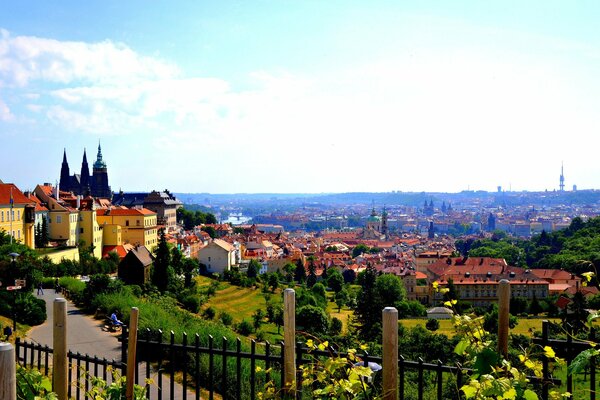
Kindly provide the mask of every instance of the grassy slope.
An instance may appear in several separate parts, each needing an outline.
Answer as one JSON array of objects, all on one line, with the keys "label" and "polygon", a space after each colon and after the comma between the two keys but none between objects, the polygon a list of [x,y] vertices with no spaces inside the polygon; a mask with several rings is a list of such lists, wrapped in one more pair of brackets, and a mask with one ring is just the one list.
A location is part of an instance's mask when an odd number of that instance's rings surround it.
[{"label": "grassy slope", "polygon": [[[264,295],[261,290],[234,286],[226,282],[220,282],[216,294],[207,301],[203,308],[212,307],[217,311],[217,318],[220,311],[224,311],[230,314],[233,318],[233,323],[238,323],[245,319],[252,323],[252,314],[259,309],[266,311],[266,303]],[[282,335],[277,333],[277,328],[274,324],[266,323],[260,328],[266,333],[266,339],[273,343],[277,342],[283,339]],[[198,284],[200,288],[206,288],[214,281],[209,278],[200,276],[198,278]],[[271,294],[271,303],[282,303],[281,291],[277,290],[275,293]]]}]

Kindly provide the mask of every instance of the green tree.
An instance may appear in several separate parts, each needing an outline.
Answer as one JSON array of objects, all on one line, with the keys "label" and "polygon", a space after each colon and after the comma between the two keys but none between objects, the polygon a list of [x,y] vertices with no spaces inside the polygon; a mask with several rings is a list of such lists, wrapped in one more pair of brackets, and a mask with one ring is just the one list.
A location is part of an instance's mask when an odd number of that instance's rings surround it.
[{"label": "green tree", "polygon": [[274,273],[272,274],[270,274],[268,282],[269,287],[270,287],[272,292],[275,292],[279,285],[279,282],[278,275]]},{"label": "green tree", "polygon": [[255,278],[259,275],[258,274],[261,267],[260,263],[255,259],[251,259],[249,265],[248,263],[247,276],[250,278]]},{"label": "green tree", "polygon": [[298,259],[296,262],[295,274],[295,278],[296,282],[301,283],[306,281],[306,271],[302,259]]},{"label": "green tree", "polygon": [[199,263],[197,259],[193,258],[184,258],[182,262],[182,270],[184,277],[184,287],[189,288],[193,286],[193,277],[198,273],[199,267]]},{"label": "green tree", "polygon": [[255,328],[255,332],[261,327],[265,314],[264,310],[260,309],[257,309],[252,315],[254,330]]},{"label": "green tree", "polygon": [[354,247],[352,251],[352,258],[355,258],[360,255],[364,253],[368,253],[369,251],[369,247],[364,244],[361,243]]},{"label": "green tree", "polygon": [[293,263],[289,262],[284,265],[283,269],[287,283],[290,284],[294,282],[295,273],[296,267]]},{"label": "green tree", "polygon": [[183,272],[183,256],[181,252],[178,248],[174,247],[173,246],[171,253],[171,265],[173,269],[173,270],[177,275],[181,275]]},{"label": "green tree", "polygon": [[338,312],[340,312],[342,307],[343,307],[348,303],[349,299],[349,294],[347,290],[346,289],[342,289],[342,290],[335,294],[335,302],[338,307]]},{"label": "green tree", "polygon": [[201,230],[207,233],[213,239],[215,239],[217,237],[217,233],[215,229],[211,226],[205,226],[201,227]]},{"label": "green tree", "polygon": [[328,274],[327,281],[328,286],[336,293],[337,293],[342,290],[344,283],[344,279],[340,272],[336,269],[335,268],[331,268]]},{"label": "green tree", "polygon": [[296,323],[305,331],[311,334],[318,335],[326,333],[329,327],[329,321],[325,312],[322,308],[309,305],[299,307],[296,313]]},{"label": "green tree", "polygon": [[367,340],[373,340],[379,336],[381,329],[381,324],[380,320],[381,310],[376,299],[377,295],[375,285],[377,277],[377,273],[372,265],[368,264],[366,270],[360,273],[357,279],[361,286],[360,294],[357,297],[357,303],[355,311],[355,318],[359,325],[359,332],[362,339]]},{"label": "green tree", "polygon": [[171,265],[171,254],[166,239],[164,228],[159,229],[159,237],[158,244],[155,250],[155,255],[154,266],[152,276],[152,283],[162,292],[166,291],[173,275]]},{"label": "green tree", "polygon": [[311,257],[308,257],[308,275],[306,280],[308,288],[309,287],[311,287],[316,284],[317,280],[316,271],[315,259],[313,256],[309,256]]}]

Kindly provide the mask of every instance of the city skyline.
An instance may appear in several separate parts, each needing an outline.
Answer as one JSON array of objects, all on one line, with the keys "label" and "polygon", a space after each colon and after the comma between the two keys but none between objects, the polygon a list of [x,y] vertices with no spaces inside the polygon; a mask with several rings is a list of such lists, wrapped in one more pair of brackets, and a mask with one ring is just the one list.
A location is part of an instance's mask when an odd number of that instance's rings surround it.
[{"label": "city skyline", "polygon": [[92,155],[100,139],[113,191],[164,188],[180,193],[331,193],[354,192],[458,192],[465,190],[557,191],[563,162],[565,190],[600,188],[600,168],[593,153],[598,144],[600,90],[600,33],[596,28],[600,6],[592,2],[490,2],[416,3],[311,2],[283,3],[263,1],[251,4],[224,1],[217,4],[118,2],[61,5],[0,1],[3,11],[0,17],[0,138],[3,144],[0,179],[29,190],[39,183],[58,181],[64,148],[73,169],[78,170],[84,147]]}]

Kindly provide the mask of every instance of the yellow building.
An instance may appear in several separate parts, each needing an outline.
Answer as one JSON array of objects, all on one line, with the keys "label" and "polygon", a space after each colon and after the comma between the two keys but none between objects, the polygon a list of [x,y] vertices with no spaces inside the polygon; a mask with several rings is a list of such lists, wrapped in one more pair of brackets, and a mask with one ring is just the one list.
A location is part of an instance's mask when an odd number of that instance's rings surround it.
[{"label": "yellow building", "polygon": [[97,214],[93,200],[90,206],[84,208],[82,207],[79,212],[79,230],[80,240],[84,241],[87,246],[93,246],[93,250],[92,253],[94,257],[100,258],[102,257],[103,239],[103,233],[97,221]]},{"label": "yellow building", "polygon": [[[112,229],[112,225],[117,225],[121,227],[121,233],[122,243],[126,243],[144,245],[151,253],[157,245],[158,238],[157,235],[157,213],[144,208],[136,209],[125,209],[117,208],[115,209],[97,209],[97,218],[98,222],[103,229]],[[110,237],[115,237],[119,232],[104,234]]]},{"label": "yellow building", "polygon": [[35,221],[35,203],[29,199],[13,184],[8,184],[0,183],[0,231],[5,231],[7,234],[12,236],[15,241],[23,244],[33,249],[35,245],[34,225]]},{"label": "yellow building", "polygon": [[47,204],[48,211],[48,232],[49,240],[58,242],[67,246],[78,246],[80,238],[79,221],[79,211],[71,206],[63,200],[57,198],[57,189],[47,185],[38,185],[33,191],[41,201]]}]

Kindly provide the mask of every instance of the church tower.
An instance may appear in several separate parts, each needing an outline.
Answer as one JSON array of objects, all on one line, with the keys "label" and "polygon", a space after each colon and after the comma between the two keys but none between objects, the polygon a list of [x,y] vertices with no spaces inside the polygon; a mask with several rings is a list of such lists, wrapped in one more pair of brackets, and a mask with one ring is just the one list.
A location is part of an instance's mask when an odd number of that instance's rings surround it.
[{"label": "church tower", "polygon": [[66,152],[66,148],[64,151],[62,164],[61,166],[60,181],[59,186],[62,190],[69,191],[71,186],[71,179],[68,162],[67,161]]},{"label": "church tower", "polygon": [[385,237],[387,240],[388,230],[388,214],[386,210],[385,206],[384,206],[381,219],[381,232]]},{"label": "church tower", "polygon": [[80,194],[85,196],[90,194],[90,176],[85,147],[84,152],[81,170],[80,178],[80,182],[81,186],[79,195]]},{"label": "church tower", "polygon": [[99,144],[98,149],[97,158],[93,165],[93,172],[91,184],[91,194],[93,197],[112,198],[112,193],[108,181],[107,166],[105,161],[103,160],[100,143]]}]

